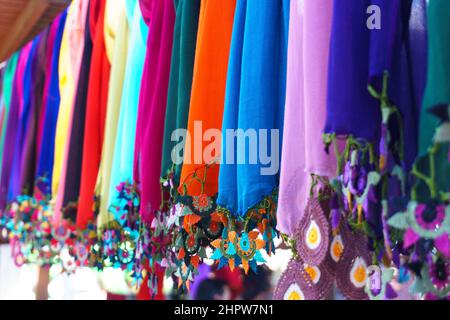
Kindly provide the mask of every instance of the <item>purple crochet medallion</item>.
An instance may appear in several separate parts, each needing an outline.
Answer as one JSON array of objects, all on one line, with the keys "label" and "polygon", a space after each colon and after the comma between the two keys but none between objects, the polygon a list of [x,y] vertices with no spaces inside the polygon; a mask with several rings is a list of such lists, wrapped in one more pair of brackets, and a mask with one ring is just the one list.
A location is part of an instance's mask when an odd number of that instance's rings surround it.
[{"label": "purple crochet medallion", "polygon": [[327,264],[327,259],[325,259],[319,267],[313,266],[305,265],[305,270],[310,276],[311,280],[313,283],[313,289],[316,293],[318,299],[325,299],[330,292],[332,288],[334,281],[334,276]]},{"label": "purple crochet medallion", "polygon": [[317,198],[310,198],[305,209],[305,214],[298,227],[294,235],[294,239],[296,240],[296,248],[299,255],[305,263],[312,265],[320,265],[325,258],[328,250],[330,229],[328,220],[325,214],[323,207]]},{"label": "purple crochet medallion", "polygon": [[320,298],[316,295],[316,290],[313,289],[313,284],[309,275],[304,268],[304,264],[301,260],[292,259],[288,264],[286,269],[281,276],[276,287],[274,291],[273,300],[316,300]]},{"label": "purple crochet medallion", "polygon": [[336,269],[336,283],[338,288],[347,299],[354,300],[366,300],[368,297],[364,290],[367,279],[367,269],[371,264],[371,255],[368,249],[367,240],[364,236],[360,234],[352,233],[348,230],[343,233],[349,232],[349,235],[344,244],[344,249],[343,254],[337,264]]}]

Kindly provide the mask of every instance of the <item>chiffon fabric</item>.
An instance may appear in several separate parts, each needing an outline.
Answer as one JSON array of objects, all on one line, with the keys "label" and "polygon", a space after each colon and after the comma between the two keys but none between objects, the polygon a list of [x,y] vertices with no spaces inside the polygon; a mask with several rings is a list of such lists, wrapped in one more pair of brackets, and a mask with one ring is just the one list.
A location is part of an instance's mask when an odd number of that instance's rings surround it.
[{"label": "chiffon fabric", "polygon": [[83,146],[83,154],[81,178],[77,217],[77,226],[83,228],[94,219],[94,194],[97,176],[99,169],[103,143],[107,104],[109,89],[109,82],[111,66],[107,56],[105,41],[104,23],[105,19],[105,0],[91,0],[90,5],[90,26],[91,36],[93,40],[93,47],[88,90],[84,137]]},{"label": "chiffon fabric", "polygon": [[16,74],[14,80],[10,114],[8,120],[6,135],[5,141],[14,141],[14,143],[6,143],[3,158],[1,183],[0,204],[0,208],[4,209],[9,199],[10,184],[14,176],[13,176],[12,172],[14,164],[14,160],[16,151],[19,147],[17,144],[19,133],[22,100],[22,96],[23,88],[23,80],[26,64],[31,48],[31,44],[23,48],[23,49],[18,60]]},{"label": "chiffon fabric", "polygon": [[326,154],[322,139],[322,131],[326,117],[326,96],[322,93],[327,92],[328,58],[333,7],[333,0],[327,0],[313,1],[304,0],[290,2],[290,17],[286,93],[280,185],[277,214],[277,226],[280,231],[292,236],[295,230],[303,216],[311,185],[311,174],[332,178],[336,173],[336,160],[333,153]]},{"label": "chiffon fabric", "polygon": [[108,0],[106,8],[105,33],[106,45],[108,58],[111,64],[111,73],[109,83],[109,93],[108,97],[104,139],[103,143],[101,163],[97,180],[96,193],[99,197],[100,203],[98,221],[98,227],[100,228],[110,220],[108,212],[109,204],[109,190],[110,185],[112,164],[114,153],[118,121],[122,96],[124,76],[127,59],[129,28],[126,10],[125,0],[116,1],[114,0]]},{"label": "chiffon fabric", "polygon": [[[428,152],[433,146],[436,150],[434,156],[434,164],[435,170],[434,177],[434,183],[437,190],[444,192],[450,190],[450,147],[448,129],[450,118],[450,39],[450,31],[447,25],[450,18],[450,2],[439,0],[429,2],[427,22],[429,30],[428,37],[428,68],[426,89],[423,104],[423,108],[420,118],[420,128],[419,143],[420,155],[417,161],[417,170],[429,176],[433,175],[430,166],[430,160]],[[418,185],[417,194],[420,198],[416,200],[423,201],[429,201],[433,196],[428,188],[422,180]]]},{"label": "chiffon fabric", "polygon": [[120,183],[125,182],[132,183],[133,177],[133,167],[134,145],[131,141],[135,141],[137,119],[138,113],[139,95],[145,58],[148,33],[148,27],[143,20],[138,1],[127,1],[127,9],[128,24],[131,25],[126,67],[120,109],[119,121],[117,126],[117,130],[111,174],[111,178],[108,203],[111,204],[117,194],[116,188]]},{"label": "chiffon fabric", "polygon": [[62,205],[67,167],[70,138],[73,120],[75,96],[77,88],[82,56],[84,49],[84,30],[87,11],[88,1],[78,0],[74,0],[71,4],[68,10],[68,14],[61,47],[60,58],[59,77],[61,97],[60,112],[59,111],[55,149],[55,156],[53,169],[52,190],[54,204],[54,213],[53,220],[56,225],[60,224],[62,220]]},{"label": "chiffon fabric", "polygon": [[43,132],[40,153],[40,158],[38,161],[38,166],[36,179],[45,179],[44,183],[39,183],[35,193],[47,197],[51,194],[53,167],[54,161],[55,141],[57,122],[61,97],[59,89],[59,54],[61,46],[67,14],[67,9],[60,18],[56,28],[55,38],[54,40],[50,76],[48,72],[46,77],[50,77],[50,81],[48,84],[45,109],[45,118],[43,122]]},{"label": "chiffon fabric", "polygon": [[27,167],[22,168],[22,158],[26,151],[26,140],[27,132],[34,129],[33,127],[36,120],[32,108],[32,90],[33,86],[32,81],[32,68],[39,44],[40,36],[32,41],[28,46],[26,59],[24,62],[24,73],[20,80],[22,83],[18,82],[21,93],[19,97],[21,98],[20,104],[19,119],[15,142],[14,145],[15,147],[9,185],[8,197],[8,201],[13,201],[17,196],[23,192],[21,182],[21,173],[27,171]]},{"label": "chiffon fabric", "polygon": [[[236,4],[235,0],[218,1],[210,0],[201,1],[197,41],[196,46],[194,70],[187,130],[192,139],[186,139],[184,151],[184,158],[178,191],[182,194],[194,196],[202,193],[213,197],[218,191],[218,185],[219,165],[214,165],[214,159],[203,159],[203,153],[212,141],[203,141],[202,137],[206,131],[211,130],[220,131],[222,124],[228,63]],[[203,184],[192,180],[194,173],[202,179],[207,176]],[[220,149],[211,157],[220,158]],[[214,141],[215,144],[220,146],[220,141]],[[201,125],[200,129],[195,130],[195,127]]]},{"label": "chiffon fabric", "polygon": [[20,161],[19,175],[20,177],[20,187],[19,191],[27,195],[32,195],[34,190],[35,176],[38,156],[40,151],[37,147],[38,126],[44,115],[42,105],[43,91],[46,75],[46,49],[48,37],[48,29],[45,29],[37,40],[34,54],[31,61],[30,85],[29,110],[27,129],[24,138],[23,149]]},{"label": "chiffon fabric", "polygon": [[[2,169],[0,200],[0,206],[3,210],[6,203],[12,201],[23,191],[21,183],[28,179],[33,180],[32,174],[37,164],[29,162],[28,167],[21,171],[20,167],[22,160],[31,160],[34,144],[32,140],[34,136],[26,134],[28,128],[34,132],[36,125],[37,117],[36,113],[38,106],[32,95],[32,74],[35,70],[31,67],[33,59],[38,52],[40,38],[38,37],[22,49],[18,62],[13,87],[13,92],[8,119],[8,125],[5,136],[6,146],[2,162]],[[65,21],[66,11],[55,20],[49,32],[57,37],[51,53],[52,59],[47,74],[48,84],[45,109],[52,109],[53,114],[45,113],[45,130],[41,137],[47,141],[38,160],[37,169],[37,176],[45,177],[50,181],[53,161],[54,132],[59,105],[58,74],[58,58],[59,48]],[[50,182],[42,186],[44,193],[50,194]],[[27,194],[33,193],[31,183],[28,187]],[[28,149],[25,153],[23,147],[28,145]],[[24,179],[23,181],[20,173],[24,173]]]},{"label": "chiffon fabric", "polygon": [[[37,142],[36,140],[38,153],[37,155],[38,161],[37,166],[39,166],[39,161],[42,149],[42,146],[45,129],[45,123],[47,115],[47,107],[50,95],[49,93],[51,81],[51,78],[53,53],[58,27],[60,18],[60,16],[49,26],[47,41],[46,53],[45,70],[45,74],[46,76],[44,84],[42,100],[41,112],[41,116],[39,119],[38,125]],[[39,177],[39,170],[37,167],[37,172],[35,177],[36,181]],[[38,190],[36,186],[34,192]]]},{"label": "chiffon fabric", "polygon": [[[220,168],[218,204],[235,214],[242,216],[266,197],[271,195],[278,185],[279,175],[279,160],[281,156],[281,146],[285,103],[287,51],[290,1],[269,0],[264,2],[253,0],[238,0],[233,30],[233,35],[228,72],[226,97],[222,131],[222,162]],[[250,130],[256,130],[253,138],[257,140],[257,148],[246,138],[245,143],[235,138],[230,145],[227,137],[229,131],[234,132],[240,131],[246,133]],[[267,164],[260,155],[270,156],[274,162]],[[251,131],[248,138],[252,139]],[[229,154],[234,154],[233,160]]]},{"label": "chiffon fabric", "polygon": [[[172,136],[175,130],[186,129],[188,120],[195,56],[197,33],[200,8],[200,0],[175,0],[176,14],[176,20],[174,30],[174,37],[171,64],[171,70],[169,84],[164,130],[162,168],[160,176],[164,179],[173,174],[173,183],[175,188],[178,188],[184,154],[181,148],[180,154],[175,153],[176,159],[176,163],[173,162],[172,155],[179,142]],[[184,141],[181,143],[184,148]]]},{"label": "chiffon fabric", "polygon": [[[2,121],[0,135],[0,165],[2,162],[5,145],[6,133],[6,129],[7,129],[10,110],[13,88],[17,65],[19,55],[20,54],[16,53],[11,56],[4,70],[2,88],[2,95],[3,99],[2,108]],[[2,166],[0,168],[0,178],[1,176]]]},{"label": "chiffon fabric", "polygon": [[427,80],[426,91],[423,104],[423,109],[421,114],[419,143],[420,145],[420,154],[425,154],[430,146],[433,144],[433,139],[436,129],[440,123],[438,118],[430,111],[434,108],[444,108],[450,104],[450,29],[446,26],[450,18],[450,2],[443,0],[435,0],[430,2],[428,10],[428,18],[429,38],[428,45],[429,51]]},{"label": "chiffon fabric", "polygon": [[84,46],[79,73],[78,84],[74,103],[70,137],[66,168],[64,182],[64,187],[62,205],[63,217],[73,222],[76,222],[77,210],[77,206],[80,189],[82,165],[84,132],[85,126],[86,105],[92,52],[92,42],[90,28],[90,11],[88,6],[86,15],[83,38]]},{"label": "chiffon fabric", "polygon": [[144,19],[149,26],[149,31],[146,56],[142,80],[139,102],[138,119],[135,146],[134,169],[134,180],[140,186],[141,206],[141,216],[145,222],[150,223],[161,206],[162,202],[160,179],[162,152],[162,141],[164,133],[164,120],[166,108],[170,68],[170,60],[172,47],[175,18],[175,10],[173,1],[140,1]]},{"label": "chiffon fabric", "polygon": [[[335,133],[339,135],[350,135],[373,142],[378,141],[380,137],[381,119],[380,103],[370,95],[366,84],[372,85],[377,91],[381,91],[382,78],[385,71],[389,72],[389,97],[401,112],[404,131],[405,158],[403,165],[406,170],[410,168],[417,154],[418,115],[420,111],[422,86],[424,74],[416,68],[422,68],[423,60],[413,48],[423,44],[423,34],[414,29],[414,25],[410,25],[411,1],[368,0],[350,1],[335,0],[334,4],[329,66],[327,116],[325,128],[325,133]],[[382,25],[380,29],[361,28],[367,23],[367,8],[372,5],[379,7],[382,14]],[[412,63],[413,55],[416,60]],[[353,19],[348,19],[349,14]]]}]

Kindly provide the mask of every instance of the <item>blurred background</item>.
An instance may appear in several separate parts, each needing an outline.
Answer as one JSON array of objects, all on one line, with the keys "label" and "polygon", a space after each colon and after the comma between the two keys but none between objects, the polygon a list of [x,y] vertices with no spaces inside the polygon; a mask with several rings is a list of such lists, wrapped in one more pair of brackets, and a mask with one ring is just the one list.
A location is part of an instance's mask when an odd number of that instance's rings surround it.
[{"label": "blurred background", "polygon": [[[60,265],[54,265],[49,269],[30,264],[17,267],[11,257],[11,250],[9,244],[1,244],[0,249],[0,300],[18,299],[23,300],[112,300],[134,300],[136,291],[121,270],[109,269],[99,272],[89,268],[82,268],[75,270],[73,274],[62,273]],[[235,269],[233,273],[228,267],[218,270],[212,265],[212,261],[208,261],[199,268],[200,273],[192,285],[189,293],[180,293],[176,287],[176,282],[170,278],[166,278],[164,282],[164,294],[167,299],[184,299],[220,300],[241,299],[250,300],[271,299],[274,288],[282,272],[285,268],[291,256],[290,250],[277,249],[276,255],[270,257],[266,256],[267,266],[260,267],[258,274],[251,272],[246,277],[241,269]]]}]

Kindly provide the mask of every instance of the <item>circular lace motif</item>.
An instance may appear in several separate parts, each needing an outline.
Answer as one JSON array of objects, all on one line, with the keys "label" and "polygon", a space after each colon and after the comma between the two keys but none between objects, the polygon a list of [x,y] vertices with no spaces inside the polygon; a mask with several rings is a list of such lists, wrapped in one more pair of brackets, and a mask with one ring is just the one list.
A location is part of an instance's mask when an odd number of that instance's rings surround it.
[{"label": "circular lace motif", "polygon": [[325,264],[326,264],[326,258],[320,266],[312,266],[304,263],[304,267],[305,271],[309,276],[313,284],[312,289],[315,293],[318,299],[323,299],[327,296],[331,289],[334,281],[334,277],[330,271]]},{"label": "circular lace motif", "polygon": [[274,300],[317,300],[318,297],[313,289],[313,284],[309,275],[305,270],[303,261],[292,259],[288,264],[286,269],[281,276],[276,287],[274,291]]},{"label": "circular lace motif", "polygon": [[347,299],[354,300],[365,300],[369,298],[365,292],[365,287],[367,279],[367,269],[371,262],[371,255],[367,246],[367,240],[363,235],[357,234],[353,234],[349,231],[349,235],[344,244],[345,245],[343,255],[337,264],[336,273],[336,283],[338,288]]},{"label": "circular lace motif", "polygon": [[298,227],[294,235],[294,239],[296,240],[296,248],[299,255],[306,264],[313,265],[320,265],[326,257],[329,244],[329,231],[330,233],[329,223],[326,217],[320,202],[315,198],[310,198],[305,209],[305,214]]}]

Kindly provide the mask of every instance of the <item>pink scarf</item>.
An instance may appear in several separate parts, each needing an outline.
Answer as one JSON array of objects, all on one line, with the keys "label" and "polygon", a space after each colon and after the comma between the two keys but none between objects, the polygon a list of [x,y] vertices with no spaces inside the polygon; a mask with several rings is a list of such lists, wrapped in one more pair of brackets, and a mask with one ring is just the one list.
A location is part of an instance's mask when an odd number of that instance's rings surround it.
[{"label": "pink scarf", "polygon": [[146,222],[151,222],[156,211],[160,209],[162,199],[160,183],[160,178],[165,117],[170,69],[174,25],[175,21],[175,10],[173,1],[159,1],[140,0],[144,18],[149,25],[149,31],[146,57],[143,74],[139,104],[136,138],[134,174],[135,181],[140,185],[141,195],[141,214]]},{"label": "pink scarf", "polygon": [[325,151],[322,136],[326,115],[327,80],[329,43],[331,30],[333,0],[301,0],[291,1],[287,77],[287,91],[286,98],[280,185],[277,218],[278,222],[278,230],[291,236],[303,216],[311,185],[311,173],[327,177],[333,177],[336,171],[334,154],[327,155]]}]

